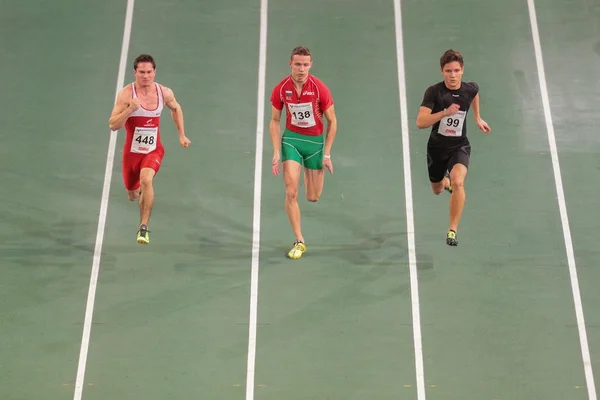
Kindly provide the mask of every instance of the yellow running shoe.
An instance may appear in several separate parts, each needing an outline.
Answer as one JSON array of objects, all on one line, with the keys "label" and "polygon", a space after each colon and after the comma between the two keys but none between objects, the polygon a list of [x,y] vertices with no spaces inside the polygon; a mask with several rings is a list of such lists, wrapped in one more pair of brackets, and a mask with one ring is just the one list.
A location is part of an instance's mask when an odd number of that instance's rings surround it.
[{"label": "yellow running shoe", "polygon": [[294,243],[293,247],[288,253],[288,257],[291,259],[297,259],[301,258],[301,257],[306,250],[306,245],[303,243],[298,241]]},{"label": "yellow running shoe", "polygon": [[137,233],[137,243],[142,244],[149,244],[149,232],[146,225],[141,225]]},{"label": "yellow running shoe", "polygon": [[457,246],[457,236],[456,232],[452,230],[448,230],[447,236],[446,243],[451,246]]}]

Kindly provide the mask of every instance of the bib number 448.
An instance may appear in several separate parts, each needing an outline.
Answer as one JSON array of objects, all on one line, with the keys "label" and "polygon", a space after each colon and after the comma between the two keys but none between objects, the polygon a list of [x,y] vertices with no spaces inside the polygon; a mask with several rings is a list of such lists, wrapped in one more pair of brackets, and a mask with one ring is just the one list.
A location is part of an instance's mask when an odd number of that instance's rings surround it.
[{"label": "bib number 448", "polygon": [[134,131],[134,133],[130,151],[134,153],[147,154],[151,152],[156,149],[156,144],[157,138],[158,128],[154,127],[137,127]]},{"label": "bib number 448", "polygon": [[154,144],[154,136],[142,135],[138,135],[134,140],[140,144],[147,144],[151,145]]}]

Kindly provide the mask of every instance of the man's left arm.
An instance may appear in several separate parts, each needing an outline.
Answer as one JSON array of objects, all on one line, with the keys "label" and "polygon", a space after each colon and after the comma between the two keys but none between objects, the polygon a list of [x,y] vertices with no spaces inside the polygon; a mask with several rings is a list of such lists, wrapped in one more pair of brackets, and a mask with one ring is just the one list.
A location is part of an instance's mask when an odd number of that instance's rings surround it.
[{"label": "man's left arm", "polygon": [[480,110],[479,94],[476,94],[471,104],[471,109],[472,107],[473,114],[475,121],[481,119]]},{"label": "man's left arm", "polygon": [[475,121],[480,130],[481,130],[486,133],[490,133],[491,129],[487,123],[481,118],[480,111],[479,96],[479,92],[474,98],[471,104],[471,107]]},{"label": "man's left arm", "polygon": [[331,155],[331,150],[337,131],[337,119],[335,113],[334,105],[331,105],[324,113],[325,117],[327,121],[327,125],[326,138],[324,148],[324,156],[326,157]]},{"label": "man's left arm", "polygon": [[333,175],[333,164],[331,158],[331,149],[336,136],[337,130],[337,119],[335,114],[334,105],[332,104],[324,113],[325,117],[327,120],[327,127],[325,143],[324,145],[323,166],[325,168]]},{"label": "man's left arm", "polygon": [[179,134],[179,139],[181,146],[185,148],[189,146],[191,142],[185,135],[183,111],[181,105],[177,101],[172,90],[166,87],[163,87],[164,93],[164,100],[165,104],[171,111],[171,115],[176,126],[177,130]]}]

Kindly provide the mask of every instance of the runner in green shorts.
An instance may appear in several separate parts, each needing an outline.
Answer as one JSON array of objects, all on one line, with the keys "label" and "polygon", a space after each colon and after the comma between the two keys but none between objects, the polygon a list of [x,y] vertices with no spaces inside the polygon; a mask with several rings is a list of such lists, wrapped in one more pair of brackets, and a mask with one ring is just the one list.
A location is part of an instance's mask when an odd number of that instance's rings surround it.
[{"label": "runner in green shorts", "polygon": [[290,160],[294,161],[302,165],[307,169],[316,170],[323,170],[323,156],[324,140],[323,135],[315,136],[308,136],[296,133],[287,129],[284,132],[281,143],[281,161],[284,162]]},{"label": "runner in green shorts", "polygon": [[[323,82],[309,73],[312,63],[312,57],[308,48],[301,46],[293,50],[290,60],[291,74],[274,87],[271,96],[272,114],[270,125],[270,133],[273,145],[272,173],[277,176],[280,172],[280,161],[282,162],[284,183],[286,188],[285,207],[295,238],[294,244],[286,256],[292,259],[299,259],[307,249],[301,230],[300,213],[298,202],[298,188],[303,167],[307,199],[312,202],[316,202],[322,194],[325,168],[333,174],[333,165],[331,159],[331,150],[337,130],[337,121],[334,109],[333,99],[329,90]],[[286,110],[286,128],[282,137],[280,123],[284,106]],[[324,136],[323,115],[327,121],[327,132]]]}]

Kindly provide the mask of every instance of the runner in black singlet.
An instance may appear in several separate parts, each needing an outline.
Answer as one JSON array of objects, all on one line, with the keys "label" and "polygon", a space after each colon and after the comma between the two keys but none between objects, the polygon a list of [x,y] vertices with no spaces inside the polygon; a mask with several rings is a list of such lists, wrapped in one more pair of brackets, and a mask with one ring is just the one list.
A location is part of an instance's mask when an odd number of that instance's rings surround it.
[{"label": "runner in black singlet", "polygon": [[443,81],[431,86],[426,90],[417,119],[417,126],[421,129],[432,127],[427,146],[427,162],[429,177],[433,191],[437,195],[441,193],[446,189],[451,192],[450,207],[450,225],[447,233],[446,244],[453,246],[457,245],[457,231],[465,200],[464,182],[469,165],[471,148],[467,135],[467,128],[466,117],[468,110],[472,108],[476,124],[485,133],[491,132],[489,125],[480,117],[479,100],[479,86],[474,82],[463,82],[462,77],[464,70],[463,56],[457,51],[450,49],[443,54],[440,60],[441,73],[444,78]]}]

